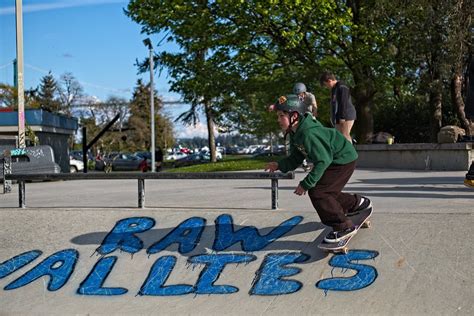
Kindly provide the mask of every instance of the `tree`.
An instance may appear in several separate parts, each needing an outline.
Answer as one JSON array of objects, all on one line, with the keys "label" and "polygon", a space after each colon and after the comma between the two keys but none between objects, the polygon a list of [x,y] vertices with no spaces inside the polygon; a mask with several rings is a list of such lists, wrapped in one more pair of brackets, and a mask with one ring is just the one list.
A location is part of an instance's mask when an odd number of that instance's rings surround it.
[{"label": "tree", "polygon": [[[17,101],[18,103],[18,93],[16,88],[7,84],[0,83],[0,106],[8,107],[16,111],[18,108]],[[29,89],[25,91],[25,109],[31,108],[35,109],[36,108],[40,108],[36,89]]]},{"label": "tree", "polygon": [[453,105],[462,126],[466,131],[467,136],[474,134],[474,127],[473,123],[466,114],[464,101],[467,97],[469,86],[469,80],[473,80],[474,78],[469,78],[469,70],[474,68],[474,47],[474,1],[455,0],[451,8],[450,21],[451,28],[449,33],[451,53],[452,58],[451,85],[451,96]]},{"label": "tree", "polygon": [[118,113],[119,118],[114,127],[121,132],[125,126],[128,118],[130,114],[130,102],[123,98],[115,96],[109,96],[106,101],[98,104],[97,105],[100,115],[98,119],[101,124],[106,124],[112,120]]},{"label": "tree", "polygon": [[[221,127],[236,125],[243,130],[262,131],[268,124],[265,114],[260,108],[280,95],[290,92],[292,82],[303,81],[310,87],[317,87],[320,70],[329,69],[350,85],[358,116],[354,129],[358,141],[362,143],[371,138],[374,131],[374,112],[386,110],[387,106],[407,109],[404,104],[417,105],[417,113],[426,113],[431,128],[428,134],[433,142],[442,123],[452,120],[450,106],[452,102],[464,127],[468,123],[463,116],[462,100],[468,56],[472,53],[472,24],[473,2],[465,0],[432,1],[378,0],[315,0],[301,1],[281,0],[215,1],[197,0],[184,2],[135,0],[130,2],[127,13],[133,20],[141,24],[143,32],[149,34],[163,32],[182,49],[178,54],[163,53],[156,56],[157,63],[170,69],[173,90],[182,94],[192,107],[182,118],[193,122],[196,111],[202,109],[210,119]],[[318,98],[323,121],[327,112],[327,91]],[[424,103],[428,103],[429,109],[425,110]]]},{"label": "tree", "polygon": [[0,86],[0,105],[3,106],[14,109],[18,108],[17,107],[17,89],[16,89],[12,86],[5,84],[1,83]]},{"label": "tree", "polygon": [[373,129],[373,102],[380,83],[385,80],[386,72],[382,71],[390,62],[386,42],[388,20],[384,11],[377,9],[377,1],[330,1],[318,0],[301,2],[289,1],[269,1],[247,1],[243,3],[232,1],[220,1],[222,18],[233,23],[236,30],[228,33],[237,35],[245,31],[250,35],[248,44],[236,48],[239,53],[259,55],[278,68],[283,68],[291,73],[291,69],[298,71],[301,77],[313,78],[310,83],[317,85],[319,74],[323,68],[329,68],[352,86],[358,117],[355,129],[359,141],[363,141],[371,136]]},{"label": "tree", "polygon": [[73,75],[72,73],[67,72],[60,76],[60,83],[58,87],[59,94],[59,98],[61,103],[61,111],[66,114],[70,114],[72,107],[75,103],[77,101],[83,96],[83,88]]},{"label": "tree", "polygon": [[[410,87],[406,91],[413,100],[420,97],[425,97],[429,105],[428,111],[430,128],[429,137],[432,142],[436,142],[439,129],[447,120],[446,114],[453,108],[457,115],[459,120],[468,133],[470,128],[465,116],[462,92],[465,80],[464,75],[467,64],[470,48],[472,51],[473,21],[472,22],[473,2],[461,0],[408,2],[401,0],[391,2],[398,10],[392,10],[392,22],[394,26],[394,33],[398,35],[393,42],[397,48],[395,63],[396,69],[395,73],[398,80],[398,88],[403,86]],[[385,6],[391,5],[387,2]]]},{"label": "tree", "polygon": [[[132,98],[130,102],[130,114],[127,125],[128,129],[127,134],[127,141],[130,151],[145,150],[150,150],[151,142],[151,123],[150,117],[151,113],[150,108],[150,85],[146,85],[139,79],[134,90]],[[174,134],[171,122],[169,118],[162,114],[162,105],[161,100],[157,97],[155,92],[155,98],[154,102],[155,110],[155,144],[163,149],[167,148],[174,143]]]},{"label": "tree", "polygon": [[[231,67],[225,63],[230,60],[228,50],[220,42],[224,30],[218,28],[217,16],[214,9],[215,5],[212,1],[202,0],[179,3],[171,0],[167,0],[145,5],[143,0],[135,0],[130,3],[126,12],[130,18],[143,26],[143,32],[150,34],[162,31],[169,32],[169,40],[174,40],[182,50],[178,53],[162,52],[155,57],[156,65],[168,68],[170,74],[171,91],[181,93],[184,101],[190,103],[190,109],[179,116],[177,120],[181,120],[186,124],[196,124],[199,117],[198,113],[202,111],[206,117],[211,161],[216,161],[214,128],[223,112],[221,101],[228,90],[227,82],[232,75]],[[140,64],[142,72],[149,63],[146,61]]]},{"label": "tree", "polygon": [[49,111],[54,112],[60,112],[60,102],[57,100],[58,88],[56,81],[50,71],[48,74],[42,77],[39,85],[38,90],[37,98],[40,104],[40,107]]}]

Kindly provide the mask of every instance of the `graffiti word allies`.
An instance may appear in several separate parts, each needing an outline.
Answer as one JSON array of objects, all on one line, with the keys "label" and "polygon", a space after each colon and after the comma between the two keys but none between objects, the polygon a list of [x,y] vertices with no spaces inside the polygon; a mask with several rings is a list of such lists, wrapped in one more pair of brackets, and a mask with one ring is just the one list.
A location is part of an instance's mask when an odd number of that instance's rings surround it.
[{"label": "graffiti word allies", "polygon": [[[244,226],[236,231],[231,215],[223,214],[216,218],[215,223],[216,231],[211,253],[192,256],[188,259],[188,264],[203,266],[199,276],[194,284],[168,284],[167,280],[175,267],[177,260],[175,256],[168,255],[157,258],[151,267],[147,276],[137,294],[143,296],[172,296],[190,294],[234,294],[240,290],[231,284],[216,285],[217,281],[227,265],[253,262],[258,258],[252,252],[261,250],[287,233],[302,221],[302,216],[295,216],[283,222],[264,235],[254,226]],[[101,256],[87,276],[79,285],[76,292],[80,295],[109,296],[124,295],[129,289],[122,287],[104,287],[104,283],[119,258],[111,254],[116,251],[128,252],[132,255],[144,249],[144,244],[138,235],[155,227],[155,220],[148,217],[131,217],[120,220],[106,236],[97,250]],[[308,260],[309,256],[300,252],[267,253],[255,275],[249,293],[251,295],[260,295],[264,296],[290,294],[300,290],[304,284],[291,278],[301,272],[301,268],[295,266]],[[49,256],[25,273],[4,287],[5,291],[16,290],[45,276],[50,277],[46,288],[50,291],[57,291],[67,283],[73,273],[80,256],[76,249],[64,249]],[[379,254],[375,251],[360,251],[351,251],[347,254],[333,256],[329,263],[332,267],[356,271],[353,276],[344,278],[334,277],[317,281],[315,286],[324,291],[352,291],[364,288],[373,283],[377,277],[377,270],[369,265],[358,263],[359,261],[373,259]],[[154,255],[177,243],[179,254],[185,254],[191,252],[196,248],[206,225],[206,219],[198,217],[191,217],[182,222],[161,239],[146,248],[147,255]],[[0,263],[0,280],[36,260],[43,252],[39,250],[32,250],[18,255]],[[220,253],[238,242],[241,248],[245,253]]]}]

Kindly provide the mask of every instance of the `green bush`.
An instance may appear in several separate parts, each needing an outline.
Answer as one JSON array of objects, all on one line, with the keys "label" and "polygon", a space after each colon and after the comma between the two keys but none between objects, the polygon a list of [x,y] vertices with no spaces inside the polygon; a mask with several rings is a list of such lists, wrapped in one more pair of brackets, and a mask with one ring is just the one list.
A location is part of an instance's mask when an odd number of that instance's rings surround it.
[{"label": "green bush", "polygon": [[399,143],[410,143],[429,142],[430,129],[429,122],[429,107],[425,100],[410,98],[410,99],[388,102],[377,107],[374,113],[374,133],[381,132],[387,132],[395,136],[395,141]]},{"label": "green bush", "polygon": [[95,170],[95,163],[96,165],[95,161],[89,160],[87,163],[87,169],[90,170]]}]

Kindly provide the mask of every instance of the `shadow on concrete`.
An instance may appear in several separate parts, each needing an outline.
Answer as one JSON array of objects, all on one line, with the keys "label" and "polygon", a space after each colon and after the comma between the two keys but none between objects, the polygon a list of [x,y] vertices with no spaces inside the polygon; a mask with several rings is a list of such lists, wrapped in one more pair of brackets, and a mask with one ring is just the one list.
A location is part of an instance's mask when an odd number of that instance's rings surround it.
[{"label": "shadow on concrete", "polygon": [[[456,200],[463,199],[470,199],[474,198],[474,195],[470,194],[471,195],[454,195],[431,193],[427,192],[427,193],[420,192],[414,193],[407,193],[403,192],[393,193],[373,193],[369,190],[347,189],[348,191],[368,196],[369,197],[382,197],[401,198],[405,198],[405,199],[409,198],[430,199],[452,199]],[[384,191],[379,189],[374,191]],[[402,191],[401,189],[397,191]]]},{"label": "shadow on concrete", "polygon": [[[291,252],[300,251],[310,256],[310,259],[304,263],[316,262],[328,256],[326,253],[320,250],[317,246],[322,240],[326,233],[324,225],[318,222],[309,222],[298,225],[281,238],[290,236],[308,233],[315,233],[320,230],[323,231],[312,241],[290,241],[278,239],[262,249],[254,252],[265,251],[286,251]],[[190,253],[180,253],[180,255],[189,257],[200,254],[211,253],[215,236],[216,225],[207,225],[205,228],[197,246]],[[153,229],[135,235],[143,241],[143,251],[159,241],[173,230],[175,227],[170,228]],[[80,245],[101,245],[105,238],[109,232],[93,232],[74,237],[70,240],[73,244]],[[240,243],[236,243],[230,247],[218,253],[235,252],[243,252]],[[265,235],[277,227],[265,227],[258,230],[260,235]],[[165,249],[170,252],[179,252],[178,244],[173,244]],[[250,226],[233,225],[234,231]]]},{"label": "shadow on concrete", "polygon": [[[343,190],[347,192],[354,192],[376,197],[422,198],[439,199],[468,199],[473,198],[472,189],[468,188],[463,185],[464,178],[460,177],[421,177],[417,178],[391,178],[369,179],[358,180],[350,183]],[[238,187],[235,189],[249,189],[272,190],[268,187],[255,187]],[[278,190],[289,190],[294,191],[296,186],[279,186]],[[436,185],[458,185],[455,187],[442,187]],[[448,192],[457,192],[461,194],[443,194]],[[466,195],[461,195],[466,192],[470,194]],[[378,193],[373,193],[375,191]]]},{"label": "shadow on concrete", "polygon": [[[438,188],[432,189],[424,187],[422,188],[411,188],[399,187],[395,188],[381,187],[357,187],[349,186],[344,188],[344,192],[355,193],[366,195],[369,197],[377,197],[408,198],[451,199],[470,199],[474,198],[474,196],[472,193],[472,189],[468,188],[464,189]],[[470,192],[470,194],[468,195],[432,193],[432,191],[453,192],[461,191],[466,192]],[[294,191],[296,187],[279,187],[279,190],[290,190]],[[270,188],[261,188],[255,187],[251,189],[257,189],[270,190]],[[396,191],[394,192],[380,193],[380,191]],[[416,193],[409,193],[405,191],[416,191]],[[379,193],[373,193],[374,191]],[[420,192],[422,191],[428,191],[426,192]]]},{"label": "shadow on concrete", "polygon": [[[409,186],[411,187],[400,186],[382,187],[384,186],[379,187],[369,186],[359,186],[352,184],[348,184],[344,189],[344,191],[393,191],[397,192],[404,191],[414,191],[418,192],[422,191],[435,192],[468,192],[472,193],[472,189],[466,187],[452,188],[448,188],[428,186],[417,187]],[[271,190],[271,188],[263,187],[239,187],[238,189],[256,189]],[[293,191],[297,188],[293,186],[279,186],[278,190],[293,190]]]},{"label": "shadow on concrete", "polygon": [[[464,177],[411,177],[409,178],[391,178],[369,179],[365,179],[359,180],[355,183],[361,183],[381,185],[385,184],[390,185],[424,185],[429,184],[444,185],[448,184],[457,185],[463,185]],[[355,184],[354,182],[350,184]]]}]

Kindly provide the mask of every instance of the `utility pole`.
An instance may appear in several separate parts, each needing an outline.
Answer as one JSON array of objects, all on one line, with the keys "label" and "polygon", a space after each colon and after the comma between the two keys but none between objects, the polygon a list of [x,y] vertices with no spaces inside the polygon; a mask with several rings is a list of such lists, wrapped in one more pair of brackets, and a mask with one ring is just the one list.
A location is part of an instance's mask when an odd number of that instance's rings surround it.
[{"label": "utility pole", "polygon": [[21,149],[26,147],[25,140],[25,124],[24,101],[25,103],[24,94],[24,71],[23,48],[23,33],[22,10],[22,0],[16,0],[16,35],[17,75],[18,87],[17,85],[18,103],[18,135],[19,141],[18,145]]},{"label": "utility pole", "polygon": [[153,48],[149,37],[142,42],[147,46],[149,50],[149,56],[150,78],[150,97],[151,119],[151,162],[152,172],[156,172],[155,159],[156,159],[155,154],[155,128],[154,93],[154,88],[153,75],[154,69],[153,52]]}]

